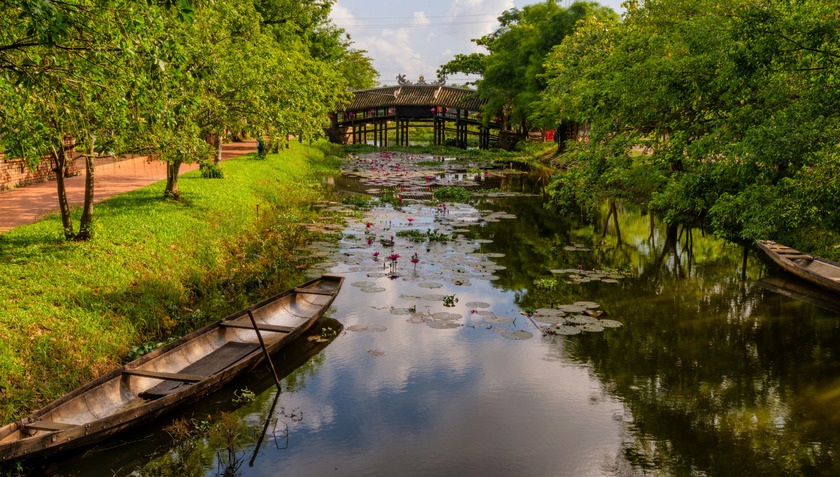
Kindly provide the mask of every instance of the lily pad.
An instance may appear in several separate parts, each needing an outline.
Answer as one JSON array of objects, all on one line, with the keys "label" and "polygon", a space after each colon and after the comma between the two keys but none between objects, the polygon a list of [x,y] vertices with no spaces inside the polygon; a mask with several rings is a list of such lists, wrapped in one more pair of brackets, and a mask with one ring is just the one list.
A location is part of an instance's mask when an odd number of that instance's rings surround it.
[{"label": "lily pad", "polygon": [[432,328],[439,329],[446,329],[457,328],[463,325],[448,320],[438,320],[434,321],[426,322],[426,325]]},{"label": "lily pad", "polygon": [[422,297],[413,295],[402,294],[398,297],[405,300],[418,300],[422,299]]},{"label": "lily pad", "polygon": [[567,321],[572,324],[578,325],[595,324],[600,320],[587,316],[581,315],[575,315],[567,318]]},{"label": "lily pad", "polygon": [[406,320],[406,322],[414,324],[422,324],[427,323],[432,321],[432,319],[422,314],[412,314],[412,316]]},{"label": "lily pad", "polygon": [[607,328],[616,328],[624,326],[621,322],[613,320],[605,319],[601,319],[603,320],[599,320],[599,324],[604,327]]},{"label": "lily pad", "polygon": [[375,283],[374,282],[366,281],[359,281],[351,283],[351,286],[358,287],[374,287]]},{"label": "lily pad", "polygon": [[409,315],[414,312],[409,308],[396,308],[392,307],[389,312],[394,315]]},{"label": "lily pad", "polygon": [[368,330],[368,326],[354,325],[347,328],[348,331],[366,331]]},{"label": "lily pad", "polygon": [[422,297],[422,299],[429,301],[444,301],[446,295],[440,294],[427,294]]},{"label": "lily pad", "polygon": [[587,309],[594,309],[599,308],[600,305],[594,302],[584,301],[577,301],[579,302],[574,302],[573,306],[578,306],[583,307]]},{"label": "lily pad", "polygon": [[462,314],[443,312],[433,313],[432,317],[436,320],[449,320],[454,321],[462,318]]},{"label": "lily pad", "polygon": [[558,335],[576,335],[581,333],[581,329],[577,327],[573,326],[563,325],[557,325],[554,330],[554,333]]},{"label": "lily pad", "polygon": [[493,314],[493,312],[489,310],[480,310],[482,311],[477,311],[476,314],[482,316],[492,316]]},{"label": "lily pad", "polygon": [[384,326],[380,326],[376,325],[378,326],[372,326],[368,327],[368,331],[375,332],[383,332],[387,330],[388,329]]},{"label": "lily pad", "polygon": [[382,287],[363,287],[359,290],[365,293],[378,293],[386,291],[386,289]]},{"label": "lily pad", "polygon": [[562,324],[566,321],[562,312],[559,314],[533,314],[533,319],[539,322],[550,324]]},{"label": "lily pad", "polygon": [[564,312],[569,313],[582,313],[586,308],[582,306],[574,305],[561,305],[556,308]]},{"label": "lily pad", "polygon": [[532,338],[533,334],[526,331],[518,330],[511,332],[501,332],[501,336],[507,339],[516,340],[524,340]]},{"label": "lily pad", "polygon": [[495,325],[504,325],[512,323],[515,321],[511,318],[506,316],[488,316],[483,318],[484,322]]},{"label": "lily pad", "polygon": [[432,289],[436,288],[440,288],[444,285],[443,284],[436,282],[422,282],[424,283],[420,283],[416,286],[423,288]]},{"label": "lily pad", "polygon": [[465,304],[465,306],[471,309],[476,308],[489,308],[491,305],[489,303],[481,302],[469,302]]},{"label": "lily pad", "polygon": [[592,332],[601,332],[605,329],[601,324],[597,323],[588,323],[590,324],[585,324],[580,326],[581,331]]}]

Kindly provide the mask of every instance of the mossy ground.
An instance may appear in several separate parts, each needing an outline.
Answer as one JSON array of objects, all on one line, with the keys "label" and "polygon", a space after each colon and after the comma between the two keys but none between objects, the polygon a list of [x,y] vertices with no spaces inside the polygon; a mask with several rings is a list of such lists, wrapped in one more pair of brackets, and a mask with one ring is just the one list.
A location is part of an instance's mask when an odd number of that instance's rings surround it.
[{"label": "mossy ground", "polygon": [[301,263],[291,261],[295,250],[313,239],[313,234],[293,224],[314,220],[318,215],[310,205],[328,193],[319,178],[337,165],[327,154],[331,146],[323,143],[313,146],[294,144],[292,148],[261,161],[253,153],[221,163],[225,179],[202,179],[198,170],[184,175],[178,182],[183,193],[181,201],[163,199],[161,183],[108,199],[95,207],[95,239],[79,243],[63,241],[59,217],[54,216],[0,235],[0,375],[0,419],[4,424],[21,417],[89,380],[118,367],[133,345],[159,340],[194,329],[303,280]]}]

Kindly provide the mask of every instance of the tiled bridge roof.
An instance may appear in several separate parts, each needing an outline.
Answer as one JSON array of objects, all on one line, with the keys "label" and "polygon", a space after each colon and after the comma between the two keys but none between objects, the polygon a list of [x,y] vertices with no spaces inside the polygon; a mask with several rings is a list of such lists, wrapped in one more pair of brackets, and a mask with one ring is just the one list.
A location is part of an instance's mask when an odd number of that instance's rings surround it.
[{"label": "tiled bridge roof", "polygon": [[473,111],[477,111],[488,101],[484,99],[479,99],[471,89],[436,85],[401,85],[354,91],[354,100],[340,109],[348,112],[402,106],[440,106],[450,108]]}]

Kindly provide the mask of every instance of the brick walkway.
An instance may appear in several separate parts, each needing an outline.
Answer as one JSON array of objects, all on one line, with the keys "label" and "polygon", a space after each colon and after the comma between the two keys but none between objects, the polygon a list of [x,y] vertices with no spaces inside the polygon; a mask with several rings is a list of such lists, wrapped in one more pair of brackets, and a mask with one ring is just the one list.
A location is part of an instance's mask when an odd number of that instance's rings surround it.
[{"label": "brick walkway", "polygon": [[[49,213],[58,210],[58,201],[55,181],[43,183],[0,192],[0,233],[7,231],[22,225],[33,223]],[[165,179],[166,175],[165,164],[156,161],[149,164],[144,157],[96,167],[95,173],[94,199],[96,203],[118,194],[135,190]],[[84,204],[85,173],[65,180],[68,200],[71,206]],[[256,141],[224,144],[222,150],[222,161],[244,154],[256,151]],[[186,164],[181,166],[181,174],[198,168],[197,164]]]}]

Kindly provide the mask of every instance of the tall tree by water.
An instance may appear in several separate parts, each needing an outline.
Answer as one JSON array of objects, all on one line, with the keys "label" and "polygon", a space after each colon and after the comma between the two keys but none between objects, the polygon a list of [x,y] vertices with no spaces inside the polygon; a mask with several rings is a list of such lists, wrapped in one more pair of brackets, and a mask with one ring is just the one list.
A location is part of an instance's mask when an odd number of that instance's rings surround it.
[{"label": "tall tree by water", "polygon": [[546,85],[543,77],[545,56],[568,35],[573,32],[577,21],[594,15],[599,18],[616,19],[617,15],[610,9],[593,2],[576,2],[568,8],[560,7],[555,0],[548,1],[506,11],[499,17],[500,27],[494,32],[472,41],[488,50],[487,54],[456,55],[455,59],[444,65],[438,70],[439,74],[451,75],[456,73],[481,74],[482,78],[476,84],[479,96],[489,99],[483,111],[485,117],[501,116],[508,124],[518,125],[524,133],[532,126],[551,125],[549,121],[534,115],[533,103],[538,100]]},{"label": "tall tree by water", "polygon": [[836,173],[840,129],[838,125],[838,38],[840,27],[835,5],[823,0],[758,5],[745,0],[717,2],[695,0],[680,2],[629,2],[623,22],[589,19],[554,49],[547,61],[547,86],[540,108],[543,114],[592,124],[588,139],[575,144],[567,158],[575,167],[555,184],[555,199],[562,204],[586,201],[588,196],[625,194],[646,201],[670,223],[700,223],[729,238],[748,240],[772,238],[803,243],[803,230],[813,225],[830,231],[840,225]]}]

